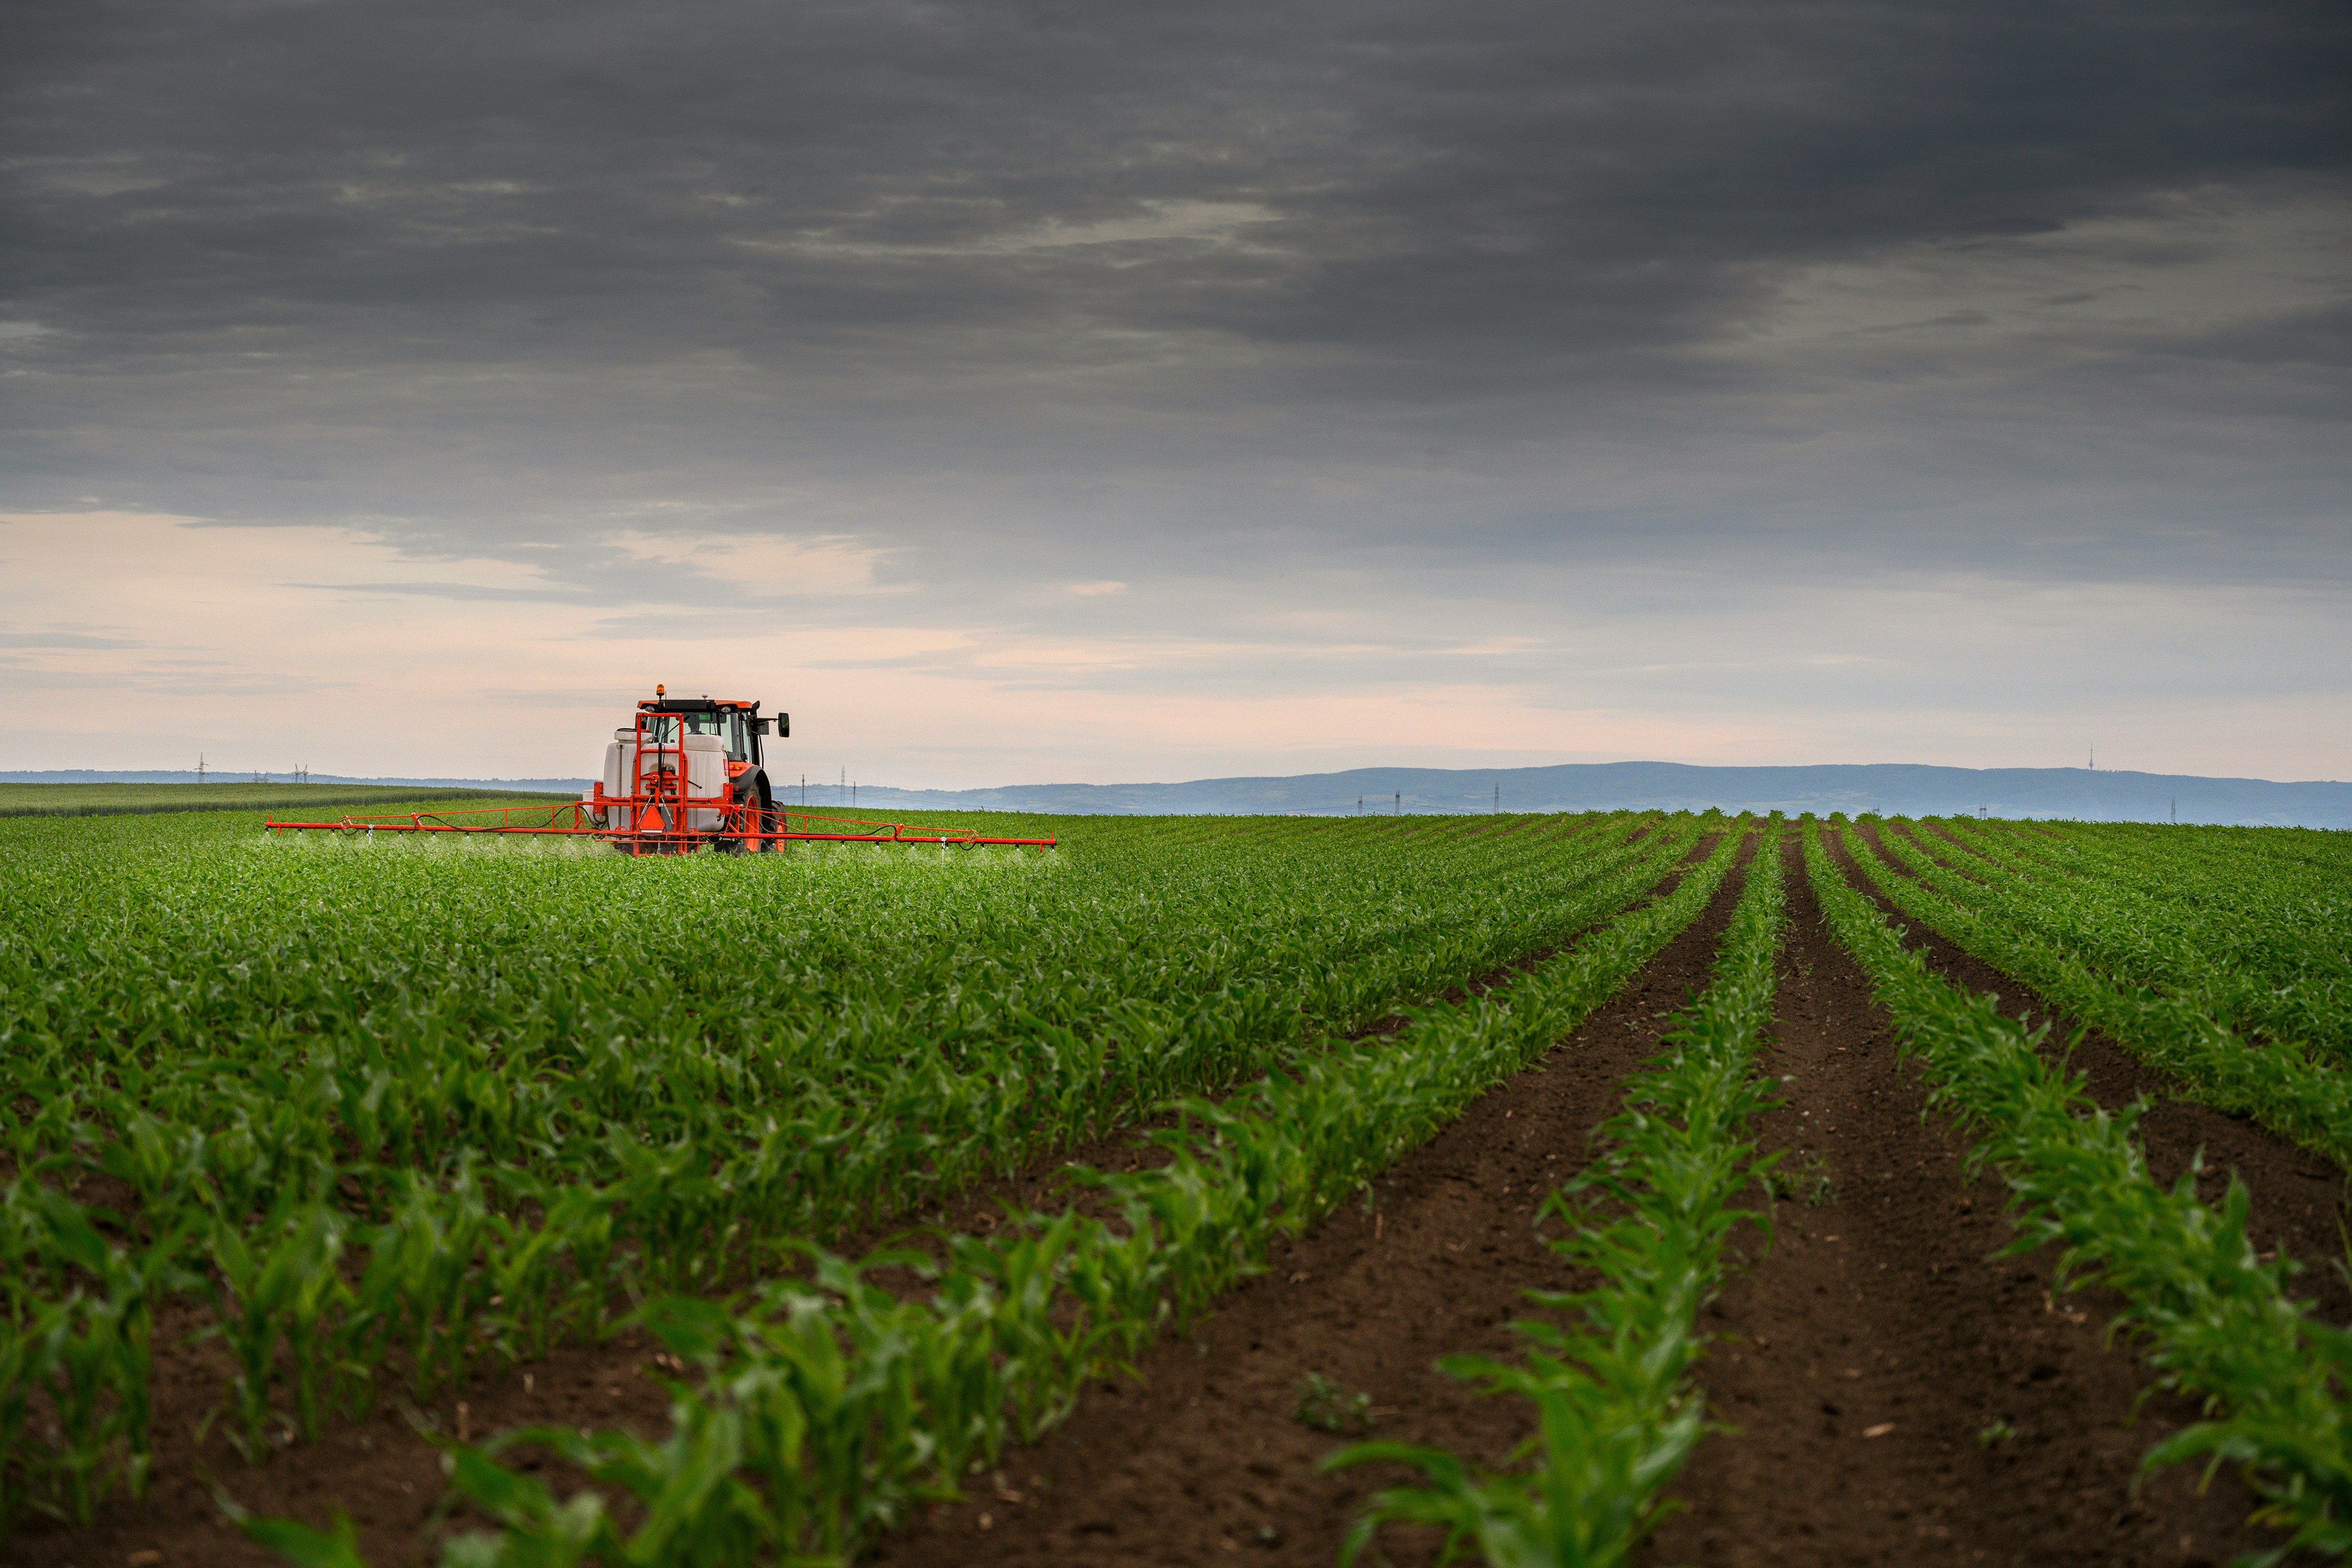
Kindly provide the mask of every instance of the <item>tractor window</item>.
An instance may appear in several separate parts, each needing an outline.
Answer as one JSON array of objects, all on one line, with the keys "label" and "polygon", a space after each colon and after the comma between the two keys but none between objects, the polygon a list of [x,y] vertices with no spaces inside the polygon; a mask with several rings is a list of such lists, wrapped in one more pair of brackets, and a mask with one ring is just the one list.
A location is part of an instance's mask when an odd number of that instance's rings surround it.
[{"label": "tractor window", "polygon": [[726,713],[728,751],[730,759],[737,763],[748,763],[751,761],[749,732],[745,713],[739,710]]},{"label": "tractor window", "polygon": [[721,712],[698,712],[677,715],[646,716],[646,730],[651,743],[673,747],[678,743],[678,725],[682,722],[687,733],[719,737],[727,741],[730,752],[740,756],[738,732],[729,728],[729,715]]}]

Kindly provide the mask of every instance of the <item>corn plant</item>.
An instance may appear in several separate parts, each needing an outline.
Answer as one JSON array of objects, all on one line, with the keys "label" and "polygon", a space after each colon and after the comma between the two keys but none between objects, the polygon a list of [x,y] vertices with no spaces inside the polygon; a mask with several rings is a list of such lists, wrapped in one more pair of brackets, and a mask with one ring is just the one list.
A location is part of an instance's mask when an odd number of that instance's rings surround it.
[{"label": "corn plant", "polygon": [[236,1439],[249,1461],[257,1463],[269,1447],[274,1412],[271,1396],[281,1345],[293,1371],[293,1430],[314,1440],[322,1427],[328,1404],[347,1369],[337,1354],[339,1321],[354,1299],[337,1269],[345,1244],[345,1221],[323,1202],[303,1205],[254,1238],[228,1220],[215,1220],[207,1240],[216,1329],[236,1363],[231,1413],[239,1426]]},{"label": "corn plant", "polygon": [[[11,1510],[0,1528],[27,1505],[79,1523],[88,1523],[117,1483],[141,1495],[152,1470],[151,1383],[153,1305],[158,1297],[194,1282],[180,1262],[184,1239],[176,1233],[137,1251],[100,1236],[90,1212],[51,1190],[20,1188],[15,1194],[38,1217],[36,1234],[16,1236],[73,1280],[61,1300],[19,1303],[0,1363],[0,1487]],[[40,1446],[27,1441],[35,1394],[46,1401],[54,1440]]]},{"label": "corn plant", "polygon": [[43,1314],[28,1337],[60,1438],[49,1456],[50,1510],[77,1523],[89,1523],[111,1486],[118,1440],[131,1441],[127,1475],[134,1492],[142,1489],[151,1461],[146,1447],[147,1411],[143,1380],[124,1375],[142,1372],[146,1347],[142,1328],[130,1320],[137,1305],[75,1293]]},{"label": "corn plant", "polygon": [[354,1321],[362,1359],[373,1360],[396,1342],[407,1350],[413,1392],[422,1399],[442,1385],[463,1384],[477,1318],[493,1293],[490,1276],[481,1267],[480,1253],[490,1234],[490,1215],[470,1168],[464,1168],[447,1189],[411,1174],[404,1177],[389,1222],[375,1231],[370,1260],[357,1289],[362,1310]]},{"label": "corn plant", "polygon": [[[555,1568],[590,1559],[615,1565],[693,1564],[698,1568],[747,1568],[768,1562],[778,1530],[757,1489],[739,1473],[747,1457],[746,1415],[732,1406],[689,1399],[672,1405],[669,1436],[656,1443],[627,1433],[588,1435],[568,1428],[536,1428],[516,1433],[488,1449],[451,1448],[454,1489],[506,1527],[500,1533],[460,1536],[445,1550],[445,1568]],[[624,1536],[594,1491],[583,1491],[560,1506],[541,1484],[496,1465],[496,1454],[524,1442],[546,1447],[600,1484],[629,1494],[642,1511],[637,1526]]]},{"label": "corn plant", "polygon": [[491,1310],[484,1324],[510,1363],[544,1358],[569,1321],[576,1321],[582,1337],[594,1341],[604,1336],[614,1286],[607,1269],[611,1259],[613,1196],[592,1188],[573,1186],[551,1197],[535,1226],[498,1214],[488,1215],[482,1247]]},{"label": "corn plant", "polygon": [[[2138,981],[2102,973],[2082,956],[2086,943],[2096,947],[2101,921],[2049,891],[2032,904],[1972,884],[1938,866],[1897,833],[1879,834],[1880,852],[1853,835],[1853,858],[1875,888],[1900,910],[1972,952],[2040,989],[2053,1001],[2107,1031],[2139,1057],[2181,1080],[2187,1096],[2232,1112],[2250,1115],[2284,1136],[2340,1163],[2352,1159],[2352,1084],[2338,1064],[2320,1058],[2299,1040],[2246,1038],[2225,1023],[2210,991],[2191,986],[2177,994]],[[1911,879],[1888,874],[1889,864],[1910,869]]]},{"label": "corn plant", "polygon": [[37,1322],[29,1333],[16,1322],[0,1323],[0,1544],[5,1543],[16,1520],[31,1508],[39,1496],[38,1474],[35,1468],[29,1435],[33,1396],[37,1386],[43,1339],[42,1325]]},{"label": "corn plant", "polygon": [[[1071,1256],[1081,1242],[1099,1235],[1101,1226],[1071,1210],[1040,1226],[1024,1227],[997,1245],[983,1245],[966,1236],[950,1239],[950,1266],[966,1301],[988,1306],[995,1354],[1008,1368],[996,1405],[1006,1412],[1014,1437],[1027,1445],[1067,1415],[1082,1384],[1109,1358],[1104,1346],[1118,1334],[1117,1324],[1081,1312],[1058,1322],[1054,1310]],[[971,1434],[989,1460],[995,1458],[996,1423],[983,1420]],[[940,1467],[950,1478],[959,1473],[951,1462]]]},{"label": "corn plant", "polygon": [[299,1568],[366,1568],[353,1523],[340,1509],[333,1512],[331,1528],[324,1532],[289,1520],[256,1517],[224,1489],[216,1484],[211,1489],[221,1512],[260,1545],[278,1552]]}]

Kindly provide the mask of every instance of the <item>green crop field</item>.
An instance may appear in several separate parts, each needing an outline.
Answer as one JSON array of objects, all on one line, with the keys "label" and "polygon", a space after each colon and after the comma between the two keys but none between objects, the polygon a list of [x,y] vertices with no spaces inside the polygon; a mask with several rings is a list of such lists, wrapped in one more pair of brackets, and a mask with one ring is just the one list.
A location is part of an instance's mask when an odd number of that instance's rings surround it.
[{"label": "green crop field", "polygon": [[[776,854],[627,858],[585,841],[267,836],[256,812],[0,822],[0,1525],[39,1561],[67,1562],[114,1510],[161,1508],[209,1477],[254,1537],[304,1563],[351,1564],[392,1549],[325,1507],[299,1521],[243,1512],[247,1484],[406,1411],[470,1510],[456,1563],[845,1562],[1068,1416],[1088,1385],[1204,1320],[1230,1290],[1577,1029],[1711,907],[1726,923],[1711,973],[1594,1137],[1591,1172],[1523,1201],[1589,1290],[1547,1296],[1525,1360],[1465,1360],[1455,1371],[1539,1412],[1541,1440],[1496,1471],[1439,1448],[1379,1440],[1335,1458],[1412,1478],[1365,1503],[1356,1546],[1394,1523],[1434,1524],[1494,1562],[1628,1562],[1707,1427],[1697,1315],[1776,1181],[1754,1120],[1779,1101],[1769,1051],[1789,900],[1804,886],[1986,1159],[2016,1183],[2021,1226],[2066,1242],[2127,1305],[2127,1337],[2215,1415],[2166,1456],[2221,1455],[2250,1466],[2286,1526],[2339,1544],[2352,1511],[2352,1459],[2335,1341],[2294,1302],[2291,1272],[2187,1191],[2154,1183],[2124,1121],[2090,1108],[2015,1020],[1929,973],[1859,888],[2061,999],[2206,1099],[2334,1161],[2352,1149],[2346,853],[2335,835],[1974,823],[1821,825],[1680,815],[1447,818],[991,818],[991,832],[1057,835],[1056,851],[801,845]],[[467,1412],[537,1368],[649,1334],[670,1380],[663,1430],[568,1420],[482,1440]],[[836,1254],[946,1216],[1070,1149],[1150,1128],[1154,1153],[1049,1182],[991,1222],[927,1232],[920,1253]],[[546,1458],[586,1489],[561,1499]]]},{"label": "green crop field", "polygon": [[440,802],[483,797],[488,804],[572,798],[518,792],[483,792],[472,789],[421,790],[404,786],[219,782],[205,784],[0,783],[0,816],[143,815],[196,811],[240,811],[387,805],[408,802]]}]

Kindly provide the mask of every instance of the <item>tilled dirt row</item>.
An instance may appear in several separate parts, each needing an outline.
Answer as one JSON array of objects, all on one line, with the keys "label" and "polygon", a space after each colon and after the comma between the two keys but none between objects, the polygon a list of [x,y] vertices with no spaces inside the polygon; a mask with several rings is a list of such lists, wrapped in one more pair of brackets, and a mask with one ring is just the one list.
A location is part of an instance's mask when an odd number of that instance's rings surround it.
[{"label": "tilled dirt row", "polygon": [[[1514,1353],[1509,1321],[1529,1311],[1523,1291],[1575,1283],[1536,1232],[1535,1212],[1548,1193],[1586,1161],[1590,1131],[1617,1106],[1624,1078],[1658,1052],[1665,1021],[1702,988],[1740,886],[1731,875],[1702,916],[1538,1068],[1513,1078],[1376,1182],[1373,1206],[1348,1205],[1272,1258],[1270,1271],[1227,1294],[1190,1338],[1164,1340],[1141,1360],[1141,1382],[1108,1378],[1088,1388],[1074,1415],[1034,1448],[1013,1451],[966,1503],[941,1510],[882,1544],[883,1564],[1191,1565],[1227,1561],[1328,1566],[1366,1494],[1402,1476],[1392,1466],[1320,1475],[1317,1464],[1350,1439],[1295,1420],[1309,1375],[1369,1396],[1373,1434],[1499,1461],[1528,1432],[1527,1410],[1508,1400],[1484,1400],[1433,1368],[1441,1355]],[[1388,1555],[1399,1564],[1431,1559],[1436,1540],[1391,1532]]]},{"label": "tilled dirt row", "polygon": [[2132,1352],[2103,1343],[2114,1301],[2093,1294],[2051,1295],[2052,1256],[2000,1257],[2012,1238],[1997,1178],[1966,1179],[1963,1142],[1940,1117],[1925,1117],[1918,1070],[1896,1060],[1890,1018],[1872,1003],[1867,979],[1830,934],[1792,844],[1789,846],[1790,921],[1769,1068],[1783,1078],[1784,1104],[1762,1119],[1764,1144],[1790,1150],[1783,1167],[1797,1194],[1777,1205],[1778,1241],[1765,1264],[1731,1280],[1705,1320],[1720,1340],[1698,1372],[1715,1415],[1738,1429],[1706,1439],[1674,1489],[1689,1506],[1655,1537],[1644,1561],[1657,1564],[2189,1564],[2215,1563],[2275,1541],[2242,1525],[2252,1500],[2226,1475],[2200,1497],[2191,1473],[2160,1476],[2133,1495],[2139,1457],[2197,1414],[2185,1401],[2154,1397],[2132,1414],[2149,1376]]}]

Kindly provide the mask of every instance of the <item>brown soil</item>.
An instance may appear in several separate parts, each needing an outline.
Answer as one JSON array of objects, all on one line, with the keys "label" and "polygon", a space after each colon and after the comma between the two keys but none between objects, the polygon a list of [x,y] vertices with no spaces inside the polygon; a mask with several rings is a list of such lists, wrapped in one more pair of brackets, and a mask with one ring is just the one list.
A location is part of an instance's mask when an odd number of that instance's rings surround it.
[{"label": "brown soil", "polygon": [[[2050,1253],[1999,1258],[2012,1237],[1997,1178],[1964,1176],[1965,1142],[1939,1118],[1924,1118],[1918,1071],[1896,1060],[1889,1018],[1871,1003],[1868,981],[1830,934],[1790,844],[1790,924],[1768,1069],[1784,1076],[1784,1105],[1762,1118],[1764,1145],[1780,1146],[1801,1196],[1777,1205],[1778,1241],[1767,1262],[1731,1280],[1705,1321],[1722,1340],[1698,1372],[1715,1415],[1738,1429],[1706,1439],[1674,1489],[1689,1506],[1659,1531],[1644,1561],[1713,1564],[2182,1564],[2220,1562],[2267,1541],[2242,1525],[2252,1500],[2226,1475],[2200,1498],[2190,1474],[2162,1475],[2132,1495],[2139,1457],[2196,1413],[2182,1401],[2154,1396],[2131,1417],[2148,1374],[2131,1351],[2102,1343],[2114,1302],[2086,1292],[2052,1298]],[[1817,1175],[1828,1180],[1815,1205],[1801,1197]]]},{"label": "brown soil", "polygon": [[[1497,1462],[1528,1434],[1527,1410],[1508,1400],[1484,1400],[1433,1366],[1444,1354],[1513,1354],[1509,1321],[1528,1311],[1523,1291],[1574,1283],[1536,1232],[1535,1211],[1550,1190],[1585,1163],[1590,1131],[1616,1107],[1624,1077],[1656,1053],[1665,1019],[1701,989],[1739,888],[1730,876],[1701,917],[1539,1067],[1511,1079],[1376,1182],[1371,1208],[1349,1205],[1273,1256],[1267,1273],[1230,1292],[1191,1338],[1165,1340],[1141,1360],[1142,1383],[1108,1379],[1088,1389],[1075,1415],[1032,1449],[1012,1451],[967,1502],[940,1510],[881,1545],[882,1564],[1197,1564],[1224,1561],[1330,1564],[1363,1497],[1402,1476],[1393,1466],[1318,1475],[1317,1463],[1351,1439],[1297,1423],[1301,1381],[1313,1373],[1370,1398],[1376,1436],[1434,1444]],[[1391,1531],[1387,1550],[1397,1563],[1428,1560],[1436,1540]]]}]

